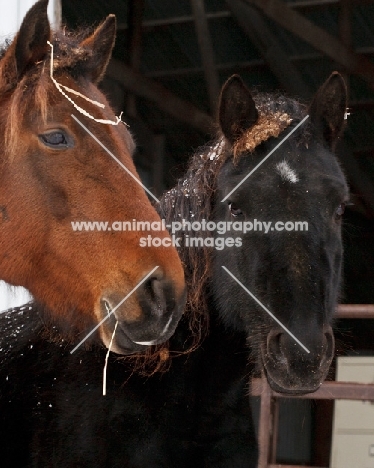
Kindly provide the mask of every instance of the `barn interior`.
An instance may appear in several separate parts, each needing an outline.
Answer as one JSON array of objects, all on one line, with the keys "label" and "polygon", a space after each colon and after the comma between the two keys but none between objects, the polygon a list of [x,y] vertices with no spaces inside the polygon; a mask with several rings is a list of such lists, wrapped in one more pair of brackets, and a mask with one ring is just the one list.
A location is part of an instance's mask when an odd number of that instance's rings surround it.
[{"label": "barn interior", "polygon": [[[215,113],[220,87],[231,74],[239,73],[249,87],[265,91],[280,91],[307,102],[332,71],[337,70],[344,76],[349,94],[347,126],[338,149],[338,157],[350,185],[352,201],[345,214],[344,229],[345,258],[341,302],[347,304],[373,304],[374,274],[374,0],[168,0],[62,0],[62,20],[69,28],[88,27],[98,23],[112,12],[117,16],[117,39],[112,59],[102,86],[117,112],[124,111],[124,120],[128,123],[137,143],[135,162],[145,184],[157,195],[174,184],[175,180],[183,174],[191,154],[215,135]],[[329,466],[334,402],[330,400],[283,400],[280,409],[280,428],[277,441],[276,462],[290,465]],[[348,318],[336,322],[337,355],[373,356],[373,320],[369,318]]]}]

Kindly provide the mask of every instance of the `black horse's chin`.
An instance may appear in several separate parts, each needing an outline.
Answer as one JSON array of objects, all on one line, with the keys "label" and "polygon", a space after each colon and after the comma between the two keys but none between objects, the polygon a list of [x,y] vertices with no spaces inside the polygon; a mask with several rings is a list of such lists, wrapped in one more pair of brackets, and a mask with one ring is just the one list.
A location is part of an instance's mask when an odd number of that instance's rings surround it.
[{"label": "black horse's chin", "polygon": [[302,395],[310,393],[313,393],[319,389],[322,384],[323,379],[316,382],[298,382],[300,383],[292,382],[287,382],[285,378],[282,382],[274,380],[269,372],[268,373],[265,367],[265,373],[269,384],[272,390],[279,393],[290,395]]}]

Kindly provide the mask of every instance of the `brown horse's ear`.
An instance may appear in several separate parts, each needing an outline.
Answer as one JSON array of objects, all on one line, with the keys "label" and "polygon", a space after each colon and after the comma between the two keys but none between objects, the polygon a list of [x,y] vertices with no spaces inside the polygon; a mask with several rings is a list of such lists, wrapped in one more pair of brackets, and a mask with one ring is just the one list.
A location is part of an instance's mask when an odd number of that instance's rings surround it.
[{"label": "brown horse's ear", "polygon": [[87,75],[93,83],[97,84],[103,77],[110,59],[116,36],[116,19],[115,15],[109,15],[104,21],[94,32],[94,33],[82,41],[80,45],[81,47],[92,50],[92,55],[88,61],[84,63],[84,68]]},{"label": "brown horse's ear", "polygon": [[347,105],[347,91],[345,83],[342,77],[338,72],[334,72],[318,90],[310,106],[309,113],[311,120],[321,134],[324,139],[332,150],[334,149],[336,142],[343,129],[345,120],[345,116]]},{"label": "brown horse's ear", "polygon": [[46,41],[50,40],[50,26],[47,13],[48,0],[39,0],[27,13],[21,25],[20,29],[1,62],[0,75],[0,89],[5,90],[13,88],[28,68],[32,67],[35,63],[43,60],[49,51],[49,47]]},{"label": "brown horse's ear", "polygon": [[227,140],[232,144],[240,138],[242,134],[253,126],[256,122],[258,118],[258,112],[256,108],[255,103],[249,90],[242,80],[239,75],[232,75],[223,86],[221,92],[218,109],[219,115],[219,123],[222,131]]}]

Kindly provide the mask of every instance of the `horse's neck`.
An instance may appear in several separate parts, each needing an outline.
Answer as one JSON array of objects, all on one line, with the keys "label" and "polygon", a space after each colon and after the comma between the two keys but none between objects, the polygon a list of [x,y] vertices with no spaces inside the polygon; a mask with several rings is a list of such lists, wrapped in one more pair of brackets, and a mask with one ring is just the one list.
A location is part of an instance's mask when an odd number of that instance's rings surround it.
[{"label": "horse's neck", "polygon": [[10,309],[0,314],[0,327],[1,331],[0,338],[1,362],[2,364],[20,356],[27,349],[32,349],[36,341],[38,341],[43,327],[42,321],[35,308],[34,304],[29,303],[23,306]]}]

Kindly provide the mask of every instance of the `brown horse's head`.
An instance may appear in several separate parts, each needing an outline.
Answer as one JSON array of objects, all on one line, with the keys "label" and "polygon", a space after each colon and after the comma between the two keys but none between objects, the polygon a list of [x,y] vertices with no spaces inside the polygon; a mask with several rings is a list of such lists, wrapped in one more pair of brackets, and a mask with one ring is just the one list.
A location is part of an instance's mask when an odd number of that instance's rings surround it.
[{"label": "brown horse's head", "polygon": [[[119,232],[120,222],[137,220],[157,224],[160,220],[141,186],[131,157],[134,143],[124,124],[110,125],[97,122],[80,113],[57,88],[50,75],[51,51],[48,41],[54,45],[53,75],[57,82],[87,97],[92,101],[61,88],[81,108],[97,119],[116,121],[115,117],[97,85],[104,73],[111,54],[115,36],[115,17],[110,15],[91,35],[71,35],[65,32],[51,33],[47,15],[48,0],[40,0],[30,10],[13,42],[0,54],[0,278],[10,283],[28,288],[36,300],[50,312],[52,319],[66,325],[76,341],[109,314],[108,319],[99,328],[101,341],[108,346],[117,319],[118,325],[113,344],[113,351],[123,354],[144,350],[147,345],[165,341],[173,332],[183,311],[185,292],[183,269],[167,232],[163,230],[156,233],[144,232],[134,229]],[[73,230],[72,222],[108,222],[108,231]],[[143,246],[142,236],[155,235],[166,245],[161,247]],[[139,283],[156,267],[155,271],[138,287]],[[103,103],[105,108],[99,107],[91,101]]]}]

